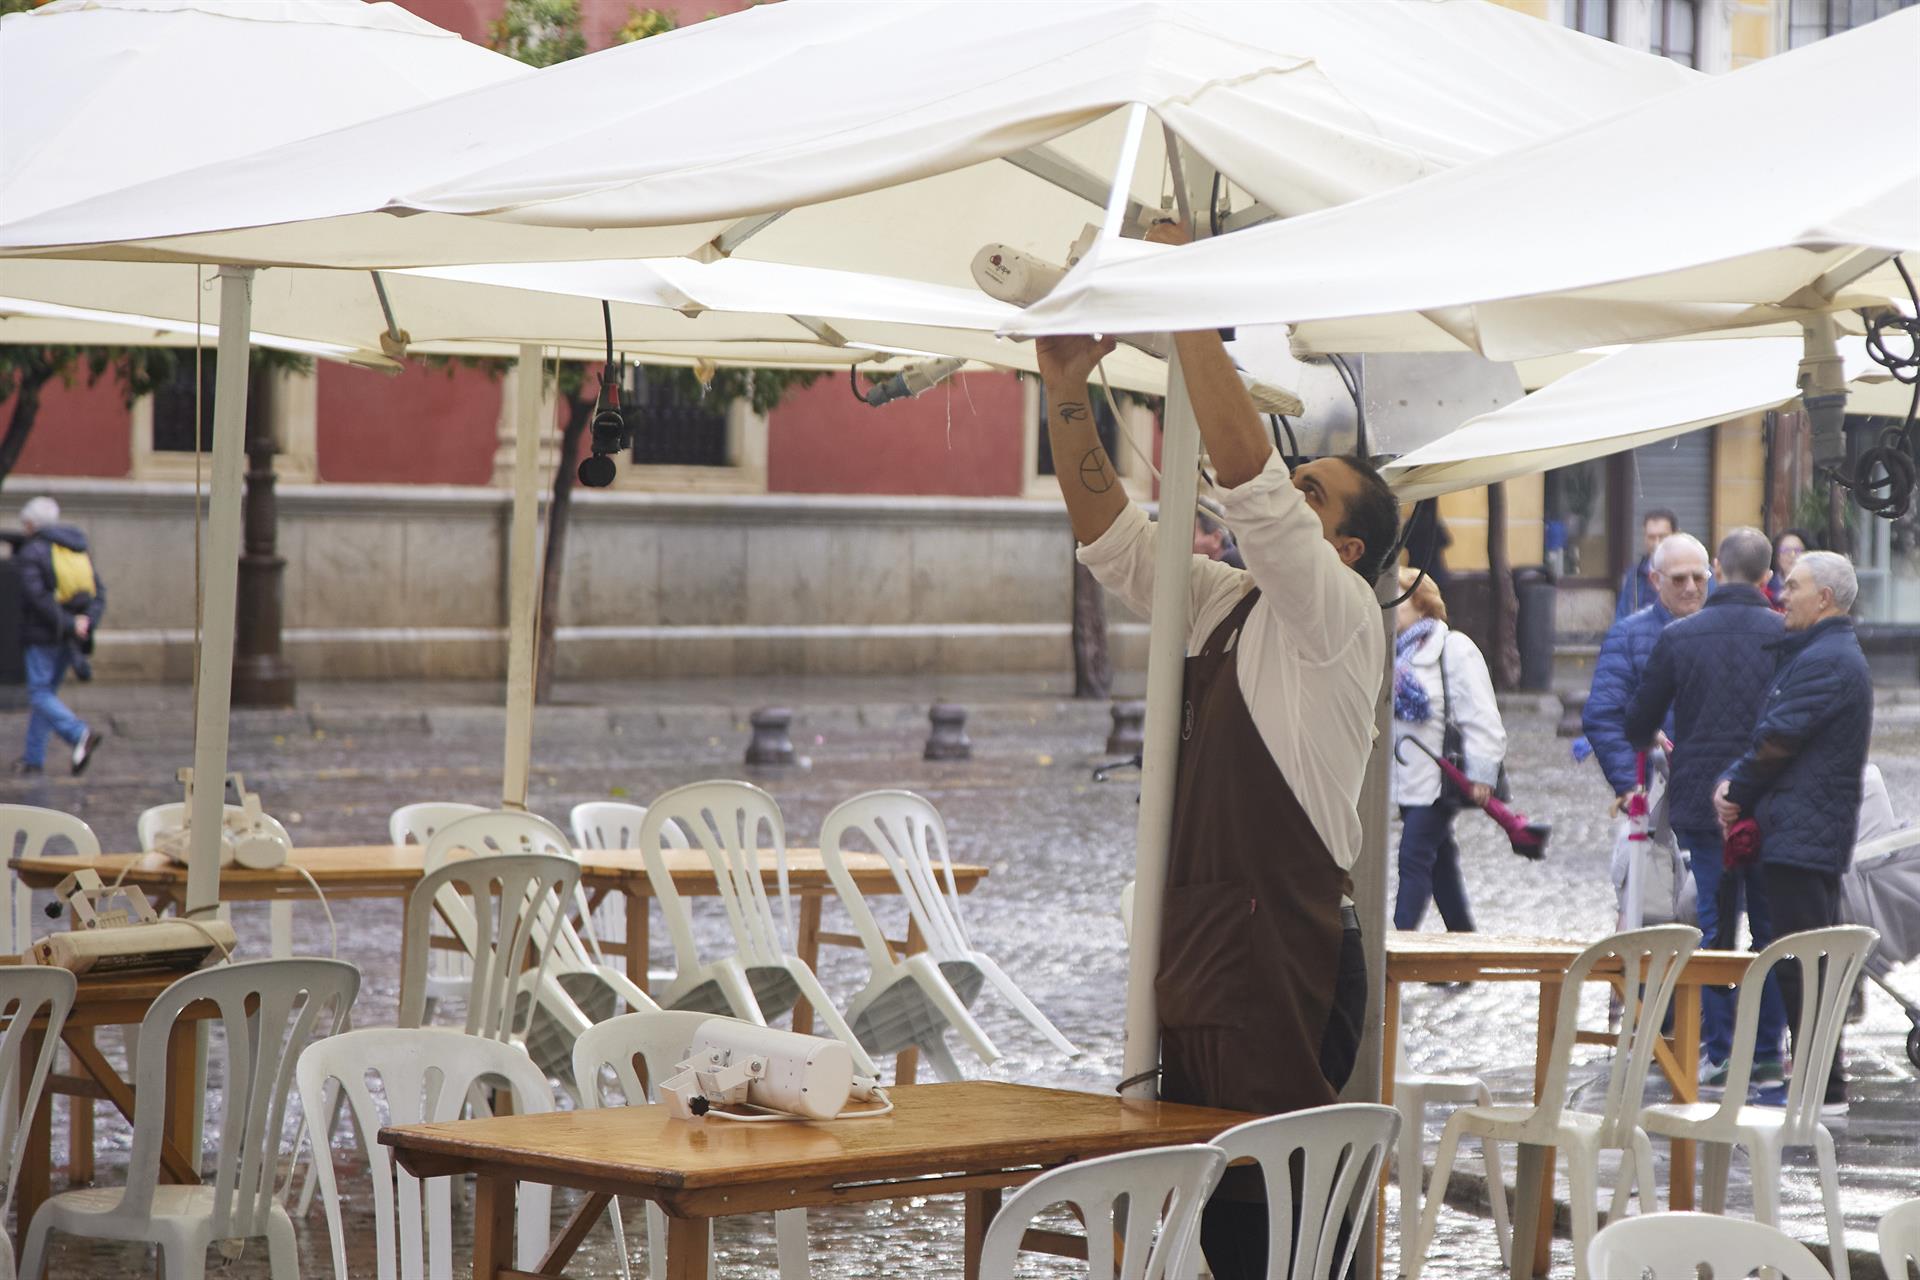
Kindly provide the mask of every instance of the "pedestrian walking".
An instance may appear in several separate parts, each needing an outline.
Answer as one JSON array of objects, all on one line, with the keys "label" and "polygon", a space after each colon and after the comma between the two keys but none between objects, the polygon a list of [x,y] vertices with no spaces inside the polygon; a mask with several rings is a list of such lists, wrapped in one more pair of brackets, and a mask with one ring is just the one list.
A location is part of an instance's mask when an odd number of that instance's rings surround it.
[{"label": "pedestrian walking", "polygon": [[[1735,528],[1722,539],[1714,566],[1717,585],[1696,614],[1674,621],[1661,632],[1626,713],[1626,736],[1634,749],[1646,752],[1671,716],[1673,748],[1668,795],[1671,828],[1687,854],[1697,890],[1698,925],[1711,948],[1733,949],[1743,904],[1755,938],[1773,936],[1768,901],[1758,876],[1747,869],[1723,872],[1723,840],[1712,799],[1719,777],[1745,752],[1775,669],[1775,645],[1785,632],[1763,589],[1771,571],[1773,547],[1758,529]],[[1735,1005],[1729,988],[1704,988],[1701,1085],[1724,1087],[1731,1055]],[[1784,1012],[1776,980],[1770,977],[1761,1002],[1752,1080],[1758,1085],[1780,1081]]]},{"label": "pedestrian walking", "polygon": [[[1453,831],[1454,820],[1464,802],[1482,803],[1496,785],[1508,742],[1485,659],[1469,636],[1450,630],[1444,598],[1431,578],[1424,577],[1396,610],[1393,797],[1402,818],[1398,884],[1394,914],[1396,929],[1417,929],[1429,903],[1435,904],[1448,931],[1466,932],[1475,930]],[[1413,737],[1433,753],[1454,756],[1473,786],[1469,795],[1461,796],[1445,782],[1435,761],[1422,751],[1399,751],[1399,739]],[[1413,585],[1417,572],[1409,567],[1400,573],[1402,591]]]},{"label": "pedestrian walking", "polygon": [[15,557],[21,596],[22,638],[30,709],[23,755],[13,766],[15,774],[42,774],[49,735],[58,737],[71,747],[71,770],[78,775],[86,769],[105,735],[92,729],[61,702],[57,691],[67,672],[75,668],[82,679],[90,678],[90,655],[105,605],[105,586],[92,562],[86,537],[79,529],[60,523],[59,505],[50,496],[29,499],[19,514],[24,536]]},{"label": "pedestrian walking", "polygon": [[1657,589],[1652,577],[1654,552],[1663,540],[1679,531],[1676,514],[1666,509],[1653,509],[1643,514],[1643,556],[1623,577],[1616,603],[1615,622],[1619,621],[1656,602]]},{"label": "pedestrian walking", "polygon": [[[1366,1001],[1365,963],[1349,873],[1360,849],[1359,790],[1372,747],[1385,646],[1373,583],[1389,566],[1398,539],[1399,505],[1375,467],[1362,456],[1329,456],[1290,467],[1277,452],[1217,331],[1173,337],[1224,510],[1248,568],[1242,571],[1200,556],[1193,561],[1184,699],[1156,986],[1162,1099],[1270,1114],[1332,1104],[1354,1068]],[[1106,588],[1143,614],[1151,609],[1157,537],[1178,535],[1128,501],[1093,427],[1088,379],[1113,340],[1070,336],[1041,339],[1037,347],[1057,475],[1083,562]],[[1268,1205],[1257,1170],[1226,1174],[1204,1211],[1200,1241],[1211,1272],[1222,1280],[1255,1280],[1268,1272]],[[1159,241],[1183,241],[1181,229],[1163,224],[1149,234]]]},{"label": "pedestrian walking", "polygon": [[[1806,552],[1796,560],[1783,593],[1786,634],[1774,644],[1779,662],[1745,753],[1722,776],[1715,793],[1715,810],[1724,830],[1751,818],[1757,830],[1761,880],[1771,908],[1771,932],[1754,940],[1762,946],[1776,937],[1839,923],[1839,879],[1851,864],[1873,717],[1872,680],[1849,613],[1857,594],[1857,577],[1847,558],[1831,552]],[[1805,984],[1798,965],[1778,969],[1790,1029],[1797,1035]],[[1836,1066],[1824,1098],[1829,1115],[1845,1115],[1847,1100],[1845,1074]]]},{"label": "pedestrian walking", "polygon": [[[1614,793],[1616,812],[1638,785],[1637,754],[1626,735],[1626,711],[1660,635],[1671,621],[1697,613],[1706,596],[1709,573],[1707,551],[1693,536],[1679,532],[1663,539],[1649,560],[1656,597],[1650,605],[1613,624],[1603,642],[1582,716],[1582,729]],[[1665,726],[1671,738],[1671,722]]]}]

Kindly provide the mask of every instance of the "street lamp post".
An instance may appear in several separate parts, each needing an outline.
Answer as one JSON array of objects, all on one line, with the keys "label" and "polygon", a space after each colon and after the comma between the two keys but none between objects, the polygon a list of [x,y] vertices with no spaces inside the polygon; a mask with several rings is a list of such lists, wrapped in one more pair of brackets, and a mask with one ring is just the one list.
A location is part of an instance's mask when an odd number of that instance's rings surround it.
[{"label": "street lamp post", "polygon": [[273,371],[256,366],[250,373],[252,384],[244,439],[248,465],[244,502],[244,548],[240,559],[232,695],[234,706],[291,707],[295,701],[294,673],[282,650],[283,577],[286,560],[277,554],[277,510],[274,459],[276,448],[271,425],[275,400]]}]

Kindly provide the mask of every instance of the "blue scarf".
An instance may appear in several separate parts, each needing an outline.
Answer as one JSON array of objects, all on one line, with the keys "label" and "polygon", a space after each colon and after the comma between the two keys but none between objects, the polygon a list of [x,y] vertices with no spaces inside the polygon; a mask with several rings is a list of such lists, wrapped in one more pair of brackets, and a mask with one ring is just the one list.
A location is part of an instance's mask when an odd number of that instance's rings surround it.
[{"label": "blue scarf", "polygon": [[1412,723],[1421,723],[1430,719],[1432,712],[1429,693],[1412,668],[1412,654],[1434,630],[1437,621],[1425,617],[1396,636],[1395,646],[1394,714],[1397,719]]}]

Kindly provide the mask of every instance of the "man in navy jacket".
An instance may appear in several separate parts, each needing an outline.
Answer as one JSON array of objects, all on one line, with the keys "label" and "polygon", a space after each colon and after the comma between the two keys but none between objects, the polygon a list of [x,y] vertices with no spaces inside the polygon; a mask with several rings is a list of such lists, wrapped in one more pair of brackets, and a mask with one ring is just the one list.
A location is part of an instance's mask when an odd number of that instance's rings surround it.
[{"label": "man in navy jacket", "polygon": [[1652,571],[1658,598],[1653,604],[1614,624],[1603,642],[1583,715],[1583,730],[1618,802],[1637,787],[1636,752],[1626,736],[1626,712],[1660,635],[1671,621],[1697,613],[1705,598],[1709,574],[1707,552],[1692,535],[1674,534],[1664,539],[1652,554]]},{"label": "man in navy jacket", "polygon": [[[1715,810],[1724,828],[1749,815],[1756,820],[1761,832],[1761,880],[1772,908],[1772,927],[1776,936],[1834,925],[1839,921],[1839,878],[1850,866],[1872,726],[1873,685],[1849,612],[1858,591],[1854,569],[1844,557],[1828,551],[1803,554],[1788,577],[1784,593],[1786,634],[1777,644],[1779,663],[1746,752],[1726,771],[1715,792]],[[1804,991],[1798,965],[1777,968],[1791,1028],[1796,1029]],[[1830,1109],[1843,1109],[1846,1102],[1845,1081],[1837,1057],[1825,1098]]]},{"label": "man in navy jacket", "polygon": [[[1697,614],[1674,622],[1661,633],[1625,715],[1626,738],[1636,750],[1647,750],[1671,711],[1674,743],[1668,795],[1673,832],[1689,854],[1698,893],[1699,924],[1709,946],[1731,948],[1743,895],[1755,938],[1772,936],[1771,916],[1756,874],[1731,873],[1722,885],[1722,837],[1712,798],[1719,778],[1745,751],[1775,669],[1775,646],[1785,628],[1761,587],[1771,576],[1772,546],[1758,529],[1736,528],[1722,538],[1714,568],[1718,584]],[[1703,990],[1703,1085],[1724,1086],[1731,1052],[1735,1000],[1727,988]],[[1769,980],[1759,1022],[1753,1079],[1757,1084],[1779,1082],[1784,1015],[1776,982]]]}]

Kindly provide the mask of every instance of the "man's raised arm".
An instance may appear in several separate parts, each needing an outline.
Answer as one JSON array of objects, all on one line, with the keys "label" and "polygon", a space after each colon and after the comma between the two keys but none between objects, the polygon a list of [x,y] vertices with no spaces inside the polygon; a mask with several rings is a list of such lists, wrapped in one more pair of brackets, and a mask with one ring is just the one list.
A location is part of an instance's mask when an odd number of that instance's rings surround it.
[{"label": "man's raised arm", "polygon": [[1046,393],[1047,423],[1055,473],[1067,506],[1074,538],[1082,545],[1091,545],[1105,533],[1129,503],[1114,466],[1097,434],[1088,380],[1098,361],[1115,346],[1112,340],[1099,341],[1083,336],[1057,336],[1038,339],[1036,354]]}]

